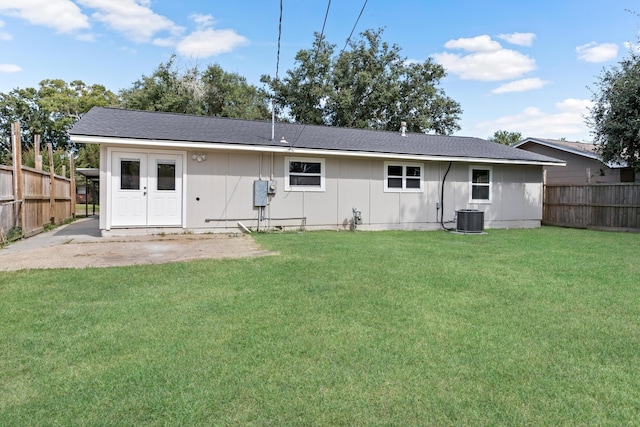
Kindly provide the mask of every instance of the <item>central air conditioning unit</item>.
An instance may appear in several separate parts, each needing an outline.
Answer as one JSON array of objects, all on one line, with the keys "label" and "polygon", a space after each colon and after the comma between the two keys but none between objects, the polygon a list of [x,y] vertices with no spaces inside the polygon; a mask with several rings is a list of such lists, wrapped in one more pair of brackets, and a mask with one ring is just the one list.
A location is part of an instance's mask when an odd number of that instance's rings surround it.
[{"label": "central air conditioning unit", "polygon": [[462,233],[482,233],[484,229],[484,212],[476,210],[468,209],[464,209],[456,211],[457,219],[456,231]]}]

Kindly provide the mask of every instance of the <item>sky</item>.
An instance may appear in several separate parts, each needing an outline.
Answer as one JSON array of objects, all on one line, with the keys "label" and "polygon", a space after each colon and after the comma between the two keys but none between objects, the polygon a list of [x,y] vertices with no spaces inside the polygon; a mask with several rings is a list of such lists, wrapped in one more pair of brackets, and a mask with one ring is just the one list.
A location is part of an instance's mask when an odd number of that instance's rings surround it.
[{"label": "sky", "polygon": [[602,71],[615,66],[637,46],[640,26],[640,8],[631,0],[472,0],[427,1],[423,0],[283,0],[280,24],[280,0],[0,0],[0,92],[6,93],[16,88],[36,87],[44,79],[82,80],[86,84],[102,84],[114,92],[127,88],[175,54],[180,67],[205,69],[208,65],[219,64],[225,71],[238,73],[258,87],[261,75],[282,76],[295,65],[294,56],[300,50],[310,48],[315,33],[323,30],[327,41],[342,49],[353,30],[353,38],[366,29],[384,29],[382,40],[398,45],[407,61],[423,62],[429,58],[445,67],[447,75],[438,85],[447,95],[458,102],[463,110],[456,135],[489,138],[498,130],[520,132],[523,136],[589,142],[593,139],[585,121]]}]

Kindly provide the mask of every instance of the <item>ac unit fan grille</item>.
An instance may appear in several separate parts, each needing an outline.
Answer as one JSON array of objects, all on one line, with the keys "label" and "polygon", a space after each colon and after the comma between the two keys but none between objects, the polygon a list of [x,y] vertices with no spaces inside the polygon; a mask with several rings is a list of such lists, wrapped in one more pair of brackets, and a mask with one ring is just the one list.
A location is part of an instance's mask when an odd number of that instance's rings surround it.
[{"label": "ac unit fan grille", "polygon": [[479,233],[483,232],[484,228],[484,212],[476,210],[466,209],[457,211],[457,222],[456,231],[463,233]]}]

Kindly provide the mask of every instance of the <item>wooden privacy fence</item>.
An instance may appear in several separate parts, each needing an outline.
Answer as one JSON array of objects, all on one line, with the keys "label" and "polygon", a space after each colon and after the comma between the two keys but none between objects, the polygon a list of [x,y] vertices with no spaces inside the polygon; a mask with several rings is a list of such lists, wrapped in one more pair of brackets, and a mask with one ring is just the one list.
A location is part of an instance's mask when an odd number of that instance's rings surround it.
[{"label": "wooden privacy fence", "polygon": [[586,228],[635,231],[640,231],[640,184],[593,184],[591,185],[545,185],[543,215],[543,224],[579,228]]},{"label": "wooden privacy fence", "polygon": [[75,187],[73,157],[70,156],[70,178],[54,174],[53,156],[51,144],[47,144],[49,159],[49,171],[42,171],[42,161],[39,152],[39,138],[34,142],[36,157],[36,168],[22,166],[22,159],[19,123],[15,123],[12,128],[13,166],[0,166],[0,243],[8,238],[28,237],[43,231],[46,225],[61,223],[75,215]]}]

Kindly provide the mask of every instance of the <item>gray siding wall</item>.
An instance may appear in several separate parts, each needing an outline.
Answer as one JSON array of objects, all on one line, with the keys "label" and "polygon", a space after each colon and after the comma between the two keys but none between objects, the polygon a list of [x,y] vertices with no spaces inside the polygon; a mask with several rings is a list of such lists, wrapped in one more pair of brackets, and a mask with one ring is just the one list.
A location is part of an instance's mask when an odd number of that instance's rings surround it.
[{"label": "gray siding wall", "polygon": [[[424,191],[413,193],[384,192],[384,159],[325,157],[325,191],[285,191],[285,155],[268,153],[208,151],[206,160],[201,162],[192,160],[192,155],[205,153],[200,151],[187,151],[185,200],[186,204],[186,228],[195,232],[238,230],[238,221],[250,228],[282,227],[288,229],[300,227],[305,216],[307,229],[349,229],[354,206],[361,211],[363,223],[357,227],[364,230],[405,229],[427,230],[440,228],[437,205],[440,201],[442,180],[449,166],[449,162],[420,162],[424,167]],[[469,203],[469,171],[471,163],[458,162],[451,165],[444,187],[444,221],[452,221],[458,209],[477,209],[485,212],[485,227],[490,228],[538,227],[542,218],[542,166],[492,165],[492,203]],[[253,182],[259,179],[277,181],[277,191],[262,214],[268,219],[259,222],[260,210],[253,206]],[[111,201],[107,201],[106,168],[108,160],[107,146],[101,146],[101,183],[100,204],[104,207],[100,216],[100,226],[104,231],[107,226],[105,213]],[[119,147],[117,151],[126,151],[125,147]],[[138,150],[144,147],[130,147]]]},{"label": "gray siding wall", "polygon": [[[362,229],[435,229],[439,227],[436,205],[440,200],[441,182],[448,166],[446,162],[424,162],[424,191],[417,193],[393,193],[384,191],[384,159],[325,157],[325,191],[285,191],[285,155],[229,152],[210,152],[206,161],[199,163],[189,160],[187,167],[187,228],[194,230],[236,228],[238,220],[248,227],[257,228],[260,211],[253,204],[253,181],[261,178],[267,180],[273,178],[277,183],[277,191],[264,211],[265,221],[260,222],[260,227],[299,227],[304,216],[307,228],[348,229],[354,206],[362,212]],[[487,227],[524,227],[539,226],[542,215],[542,168],[537,166],[493,165],[492,203],[486,204],[469,204],[469,163],[453,163],[444,188],[444,220],[453,220],[456,209],[478,209],[484,211]],[[192,152],[187,152],[187,159],[191,158]]]}]

